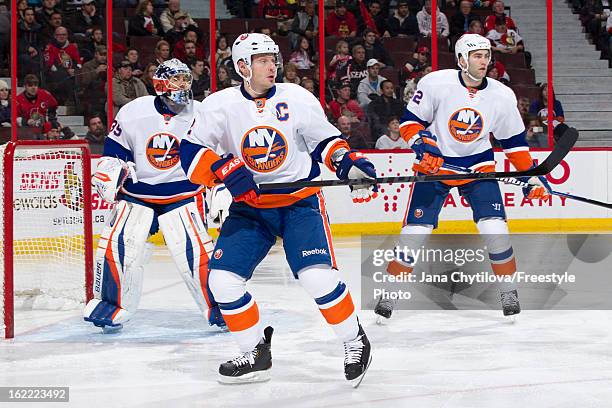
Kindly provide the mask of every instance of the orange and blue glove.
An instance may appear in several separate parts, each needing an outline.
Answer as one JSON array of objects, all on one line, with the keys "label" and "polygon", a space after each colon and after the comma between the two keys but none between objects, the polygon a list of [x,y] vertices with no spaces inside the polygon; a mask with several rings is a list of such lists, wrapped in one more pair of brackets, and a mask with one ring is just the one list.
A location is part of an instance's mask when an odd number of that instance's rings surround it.
[{"label": "orange and blue glove", "polygon": [[430,131],[420,130],[417,137],[411,146],[416,155],[418,162],[413,165],[413,170],[425,174],[432,174],[437,173],[444,162],[443,156],[438,146],[436,137],[429,132]]},{"label": "orange and blue glove", "polygon": [[238,157],[234,157],[231,153],[226,156],[218,160],[211,165],[211,169],[217,178],[223,182],[236,202],[243,201],[252,201],[256,200],[260,193],[259,189],[253,178],[253,174],[245,167],[245,163]]}]

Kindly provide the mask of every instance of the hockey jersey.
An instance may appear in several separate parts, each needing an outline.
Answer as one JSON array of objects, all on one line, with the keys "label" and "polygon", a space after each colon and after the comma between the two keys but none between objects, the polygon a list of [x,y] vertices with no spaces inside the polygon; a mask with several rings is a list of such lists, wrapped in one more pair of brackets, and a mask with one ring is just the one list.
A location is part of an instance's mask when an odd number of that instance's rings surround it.
[{"label": "hockey jersey", "polygon": [[181,113],[174,115],[158,97],[144,96],[132,101],[121,108],[112,124],[105,142],[104,155],[118,158],[135,163],[137,182],[127,179],[121,190],[124,193],[150,203],[169,203],[193,196],[205,187],[189,182],[181,166],[179,152],[180,143],[193,122],[194,110],[201,103],[193,100]]},{"label": "hockey jersey", "polygon": [[[493,171],[495,163],[490,135],[499,141],[506,154],[517,169],[522,170],[528,169],[532,164],[531,158],[525,136],[525,128],[517,106],[517,100],[512,90],[496,80],[485,78],[478,89],[468,87],[464,84],[460,71],[448,69],[433,72],[422,78],[401,119],[400,132],[403,138],[408,141],[416,135],[419,130],[426,129],[436,136],[438,145],[446,163],[481,171]],[[455,185],[467,183],[464,181],[447,183]],[[451,172],[444,170],[440,174]]]},{"label": "hockey jersey", "polygon": [[[314,179],[320,176],[319,163],[329,163],[329,153],[332,148],[341,144],[348,146],[339,136],[341,132],[328,122],[319,101],[308,91],[296,84],[282,83],[271,88],[265,97],[254,99],[241,87],[228,88],[210,95],[202,103],[195,116],[194,124],[186,137],[188,144],[184,144],[181,149],[183,164],[190,179],[205,182],[212,163],[204,156],[212,151],[218,155],[231,154],[242,159],[252,173],[256,183],[288,182]],[[298,190],[281,190],[260,196],[257,202],[247,202],[254,207],[269,208],[288,205],[318,192],[319,188],[307,188]]]}]

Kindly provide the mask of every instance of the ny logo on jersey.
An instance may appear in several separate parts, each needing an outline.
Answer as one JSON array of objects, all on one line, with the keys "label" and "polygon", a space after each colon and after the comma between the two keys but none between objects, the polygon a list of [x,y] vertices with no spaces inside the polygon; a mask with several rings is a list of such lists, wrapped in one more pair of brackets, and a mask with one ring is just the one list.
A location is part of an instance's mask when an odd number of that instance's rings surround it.
[{"label": "ny logo on jersey", "polygon": [[287,141],[283,134],[278,130],[269,126],[258,126],[246,132],[242,140],[242,155],[248,167],[257,172],[265,173],[274,171],[280,167],[284,162],[287,156],[288,148]]},{"label": "ny logo on jersey", "polygon": [[454,139],[463,143],[468,143],[474,141],[481,135],[484,125],[482,115],[474,109],[465,107],[454,112],[449,119],[448,126],[449,132]]},{"label": "ny logo on jersey", "polygon": [[179,153],[179,141],[177,137],[167,132],[161,132],[155,134],[148,139],[146,149],[146,155],[149,162],[153,167],[159,170],[167,170],[172,168],[178,164],[180,160]]}]

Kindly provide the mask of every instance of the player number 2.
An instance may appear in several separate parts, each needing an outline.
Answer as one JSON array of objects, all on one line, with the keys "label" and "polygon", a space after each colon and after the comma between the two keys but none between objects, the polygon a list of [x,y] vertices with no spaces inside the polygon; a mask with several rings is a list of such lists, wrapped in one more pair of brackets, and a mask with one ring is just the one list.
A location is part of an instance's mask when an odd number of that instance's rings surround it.
[{"label": "player number 2", "polygon": [[423,96],[423,95],[422,91],[418,90],[418,92],[417,90],[413,96],[412,100],[415,104],[419,105],[421,100]]}]

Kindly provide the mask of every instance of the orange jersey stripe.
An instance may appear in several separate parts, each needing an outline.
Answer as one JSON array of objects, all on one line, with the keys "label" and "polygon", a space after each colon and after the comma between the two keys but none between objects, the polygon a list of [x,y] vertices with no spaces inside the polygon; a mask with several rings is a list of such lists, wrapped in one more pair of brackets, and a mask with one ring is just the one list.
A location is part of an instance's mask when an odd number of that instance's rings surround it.
[{"label": "orange jersey stripe", "polygon": [[410,139],[420,131],[425,129],[425,128],[422,124],[418,123],[412,123],[402,126],[400,126],[400,134],[403,139],[408,142]]},{"label": "orange jersey stripe", "polygon": [[521,171],[528,170],[533,164],[533,160],[529,152],[530,151],[518,151],[505,154],[516,170]]},{"label": "orange jersey stripe", "polygon": [[[452,180],[450,181],[443,181],[444,184],[451,186],[461,186],[476,180]],[[495,165],[486,165],[476,169],[477,172],[495,172]],[[450,170],[440,169],[435,175],[454,174],[459,174]]]},{"label": "orange jersey stripe", "polygon": [[324,164],[333,172],[335,173],[336,169],[335,169],[331,160],[332,156],[334,152],[341,148],[344,148],[348,150],[352,150],[351,149],[348,143],[348,142],[342,139],[337,139],[339,140],[334,141],[331,147],[328,151],[326,155],[323,159]]},{"label": "orange jersey stripe", "polygon": [[303,199],[313,195],[319,192],[321,188],[315,187],[307,187],[309,188],[304,188],[292,193],[286,194],[261,194],[255,201],[251,200],[245,201],[245,203],[254,208],[275,208],[289,206]]},{"label": "orange jersey stripe", "polygon": [[355,309],[354,304],[351,297],[350,292],[347,292],[346,296],[338,303],[331,307],[326,309],[320,309],[323,316],[328,323],[333,325],[341,323],[345,320],[352,315]]},{"label": "orange jersey stripe", "polygon": [[258,323],[259,319],[259,313],[257,303],[253,303],[251,307],[244,311],[240,313],[236,314],[225,314],[222,309],[221,311],[224,319],[226,323],[228,328],[231,332],[242,331],[250,328],[254,326]]},{"label": "orange jersey stripe", "polygon": [[206,149],[200,158],[194,170],[189,178],[192,183],[197,184],[201,184],[205,185],[210,188],[214,187],[216,183],[217,177],[211,169],[212,164],[222,158],[210,149]]},{"label": "orange jersey stripe", "polygon": [[318,192],[317,195],[318,199],[323,223],[326,235],[328,246],[330,250],[330,255],[332,262],[332,268],[337,269],[337,264],[334,250],[333,245],[333,240],[330,227],[329,222],[328,216],[326,211],[324,198],[321,192]]},{"label": "orange jersey stripe", "polygon": [[[209,259],[205,247],[205,243],[202,242],[199,235],[197,233],[196,236],[200,252],[199,259],[198,272],[199,274],[201,290],[206,302],[208,307],[210,308],[212,304],[208,296],[207,288],[208,270],[208,263]],[[189,211],[185,208],[186,213],[193,231],[197,231],[191,216],[190,217]],[[207,241],[206,243],[213,242],[211,241]]]},{"label": "orange jersey stripe", "polygon": [[504,263],[498,264],[491,263],[492,269],[495,274],[496,275],[500,276],[511,275],[515,273],[517,269],[516,264],[515,258],[513,257],[512,259]]}]

